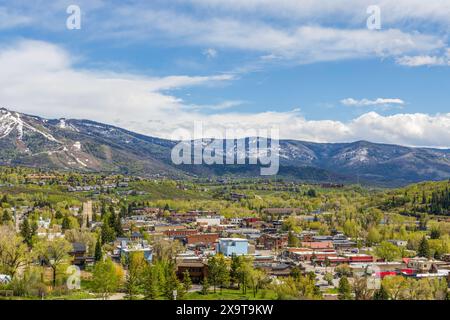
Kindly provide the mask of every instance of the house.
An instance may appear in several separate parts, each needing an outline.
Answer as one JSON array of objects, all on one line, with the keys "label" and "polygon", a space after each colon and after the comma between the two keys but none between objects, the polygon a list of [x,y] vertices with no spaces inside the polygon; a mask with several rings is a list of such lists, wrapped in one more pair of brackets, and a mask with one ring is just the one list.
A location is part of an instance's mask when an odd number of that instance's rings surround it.
[{"label": "house", "polygon": [[372,273],[389,272],[395,272],[398,270],[404,269],[405,265],[403,262],[373,262],[369,263],[353,263],[349,265],[353,275],[363,275],[368,273],[368,272]]},{"label": "house", "polygon": [[431,270],[433,263],[433,261],[426,258],[410,258],[407,263],[407,267],[411,269],[417,270],[417,273],[427,273]]},{"label": "house", "polygon": [[171,213],[170,218],[169,216],[170,221],[174,222],[183,223],[195,222],[197,217],[199,217],[200,216],[198,212],[196,211],[190,211],[192,212],[180,213]]},{"label": "house", "polygon": [[221,253],[226,256],[238,255],[245,255],[249,253],[249,244],[247,239],[237,238],[220,238],[217,243],[216,250],[217,253]]},{"label": "house", "polygon": [[260,219],[256,217],[246,217],[248,218],[244,218],[242,222],[243,222],[243,225],[249,228],[255,228],[260,227],[262,223],[261,219]]},{"label": "house", "polygon": [[300,239],[304,242],[311,242],[313,241],[313,237],[317,235],[317,232],[315,231],[302,231],[300,234]]},{"label": "house", "polygon": [[41,217],[39,217],[39,219],[37,223],[38,227],[41,228],[45,229],[49,229],[51,223],[51,219],[47,218],[49,219],[44,219]]},{"label": "house", "polygon": [[243,219],[242,218],[238,218],[234,217],[236,218],[231,218],[230,221],[231,224],[236,225],[240,225],[242,223]]},{"label": "house", "polygon": [[132,241],[142,240],[143,239],[143,235],[139,232],[135,231],[134,233],[133,231],[130,237]]},{"label": "house", "polygon": [[337,252],[333,249],[313,250],[309,248],[289,248],[287,251],[287,256],[288,256],[293,259],[299,261],[309,261],[314,260],[314,261],[319,263],[333,257],[337,257]]},{"label": "house", "polygon": [[94,257],[87,256],[87,248],[85,244],[78,242],[76,242],[72,244],[72,250],[69,254],[72,256],[73,260],[73,264],[81,268],[83,268],[87,265],[92,265],[94,262]]},{"label": "house", "polygon": [[345,239],[346,240],[342,240],[338,239],[340,240],[333,240],[333,245],[336,250],[343,250],[348,249],[355,248],[357,244],[353,241]]},{"label": "house", "polygon": [[409,241],[403,240],[388,240],[388,242],[389,242],[395,245],[395,246],[402,247],[406,247],[408,242]]},{"label": "house", "polygon": [[242,199],[246,199],[248,197],[245,194],[231,193],[230,198],[234,201],[238,201]]},{"label": "house", "polygon": [[257,268],[266,271],[267,274],[271,276],[280,277],[287,277],[291,275],[291,272],[293,268],[293,266],[285,263],[278,262],[274,262],[272,263],[255,263],[255,268]]}]

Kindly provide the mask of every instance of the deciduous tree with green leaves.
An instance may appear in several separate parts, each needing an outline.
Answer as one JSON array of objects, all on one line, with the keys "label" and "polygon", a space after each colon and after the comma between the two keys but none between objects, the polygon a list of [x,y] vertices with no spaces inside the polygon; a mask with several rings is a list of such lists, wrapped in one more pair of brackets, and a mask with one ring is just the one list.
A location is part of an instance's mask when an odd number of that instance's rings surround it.
[{"label": "deciduous tree with green leaves", "polygon": [[113,293],[117,291],[121,284],[123,276],[123,273],[121,269],[111,261],[112,260],[108,258],[103,261],[96,262],[93,272],[93,278],[92,285],[94,292],[99,293],[101,297],[105,300]]},{"label": "deciduous tree with green leaves", "polygon": [[351,300],[352,298],[351,290],[351,286],[347,277],[343,276],[340,280],[339,282],[338,291],[338,296],[339,300]]},{"label": "deciduous tree with green leaves", "polygon": [[57,269],[61,264],[68,262],[70,257],[69,253],[72,249],[72,245],[66,240],[62,238],[58,238],[51,240],[45,239],[38,242],[35,249],[40,258],[47,264],[50,266],[53,272],[53,287],[56,287]]}]

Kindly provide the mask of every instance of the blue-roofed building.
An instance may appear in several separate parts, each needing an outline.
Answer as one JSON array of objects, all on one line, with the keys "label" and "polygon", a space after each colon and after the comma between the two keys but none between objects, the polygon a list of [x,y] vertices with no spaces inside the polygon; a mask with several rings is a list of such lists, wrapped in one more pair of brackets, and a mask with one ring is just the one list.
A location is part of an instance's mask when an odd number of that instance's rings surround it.
[{"label": "blue-roofed building", "polygon": [[217,253],[220,253],[226,256],[238,255],[244,255],[248,254],[249,250],[249,244],[247,239],[237,238],[220,238],[218,241],[216,249]]}]

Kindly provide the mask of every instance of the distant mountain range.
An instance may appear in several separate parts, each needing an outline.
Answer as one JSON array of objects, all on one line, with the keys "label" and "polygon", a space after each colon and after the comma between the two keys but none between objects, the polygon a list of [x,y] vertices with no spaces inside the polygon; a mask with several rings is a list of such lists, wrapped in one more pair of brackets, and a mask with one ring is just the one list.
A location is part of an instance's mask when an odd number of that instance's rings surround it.
[{"label": "distant mountain range", "polygon": [[[237,177],[246,177],[259,176],[259,167],[254,165],[174,165],[171,160],[171,150],[178,142],[142,135],[120,128],[87,120],[63,119],[46,119],[12,111],[2,108],[0,112],[0,165],[27,166],[54,169],[131,174],[152,177],[169,177],[173,178],[230,176]],[[426,180],[442,180],[450,178],[450,149],[413,148],[395,145],[379,144],[362,141],[351,143],[315,143],[291,140],[281,140],[279,149],[280,163],[279,176],[291,179],[299,179],[311,182],[351,183],[358,182],[371,185],[390,186],[399,186]]]}]

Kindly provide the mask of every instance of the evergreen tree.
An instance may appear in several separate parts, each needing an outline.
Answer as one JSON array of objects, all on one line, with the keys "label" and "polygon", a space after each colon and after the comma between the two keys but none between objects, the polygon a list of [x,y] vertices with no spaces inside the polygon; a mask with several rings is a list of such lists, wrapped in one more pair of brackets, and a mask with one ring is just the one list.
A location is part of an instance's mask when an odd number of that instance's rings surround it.
[{"label": "evergreen tree", "polygon": [[124,206],[122,206],[120,210],[119,218],[125,218],[127,216],[128,212],[126,207]]},{"label": "evergreen tree", "polygon": [[28,218],[24,218],[24,219],[20,227],[20,232],[23,238],[25,243],[28,244],[29,247],[31,247],[32,243],[32,231],[29,223]]},{"label": "evergreen tree", "polygon": [[239,271],[238,273],[241,264],[241,260],[240,257],[234,254],[233,254],[231,258],[230,273],[230,280],[232,284],[239,284]]},{"label": "evergreen tree", "polygon": [[4,195],[3,196],[0,201],[0,204],[7,203],[8,203],[8,198],[6,194]]},{"label": "evergreen tree", "polygon": [[159,292],[159,287],[158,274],[155,266],[147,265],[144,271],[144,276],[143,287],[145,299],[150,300],[154,300],[158,298]]},{"label": "evergreen tree", "polygon": [[203,295],[207,295],[209,291],[210,284],[207,277],[205,277],[201,283],[202,285],[202,289],[201,291]]},{"label": "evergreen tree", "polygon": [[389,295],[386,289],[385,289],[383,285],[381,285],[380,289],[375,291],[373,298],[373,300],[389,300]]},{"label": "evergreen tree", "polygon": [[417,253],[419,257],[431,258],[431,255],[430,249],[428,241],[424,235],[419,245],[418,251]]},{"label": "evergreen tree", "polygon": [[103,256],[101,240],[100,237],[98,237],[95,248],[94,258],[96,262],[101,261]]},{"label": "evergreen tree", "polygon": [[123,231],[121,219],[120,217],[116,217],[114,225],[114,230],[117,237],[119,237],[123,236]]},{"label": "evergreen tree", "polygon": [[57,210],[55,214],[55,219],[59,219],[63,218],[63,213],[62,215],[61,211]]},{"label": "evergreen tree", "polygon": [[191,288],[192,286],[192,282],[189,271],[187,269],[183,274],[183,283],[184,289],[187,293]]},{"label": "evergreen tree", "polygon": [[165,264],[164,271],[164,282],[162,290],[165,298],[169,300],[174,300],[174,291],[181,291],[182,287],[176,275],[175,268],[174,264],[171,262]]},{"label": "evergreen tree", "polygon": [[101,218],[103,219],[107,212],[105,203],[102,203],[101,208]]},{"label": "evergreen tree", "polygon": [[113,242],[116,238],[115,234],[114,229],[111,228],[108,223],[103,223],[101,230],[101,238],[102,244]]},{"label": "evergreen tree", "polygon": [[6,224],[11,221],[12,221],[12,217],[8,210],[5,210],[3,213],[2,218],[1,220],[2,224]]},{"label": "evergreen tree", "polygon": [[63,219],[61,227],[63,231],[68,230],[71,228],[70,223],[70,221],[68,215],[65,215]]}]

